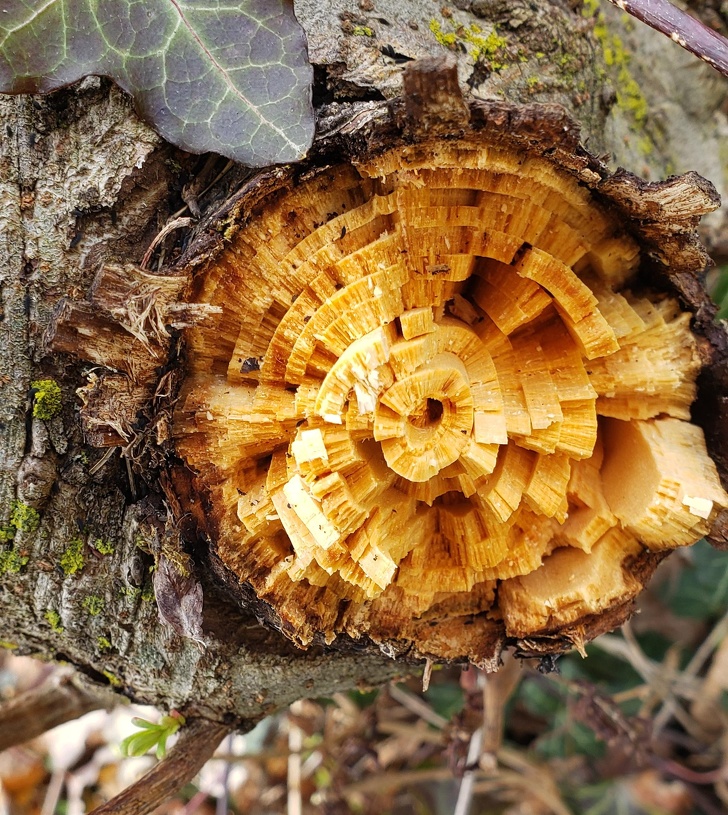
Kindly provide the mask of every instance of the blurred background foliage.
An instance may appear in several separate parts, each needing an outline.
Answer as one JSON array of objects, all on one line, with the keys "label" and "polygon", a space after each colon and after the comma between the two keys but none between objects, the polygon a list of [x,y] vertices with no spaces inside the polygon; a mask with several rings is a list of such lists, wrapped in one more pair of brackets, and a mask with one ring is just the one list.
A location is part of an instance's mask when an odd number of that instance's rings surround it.
[{"label": "blurred background foliage", "polygon": [[718,315],[718,319],[728,320],[728,265],[721,265],[710,271],[708,275],[708,285],[710,293],[719,308]]}]

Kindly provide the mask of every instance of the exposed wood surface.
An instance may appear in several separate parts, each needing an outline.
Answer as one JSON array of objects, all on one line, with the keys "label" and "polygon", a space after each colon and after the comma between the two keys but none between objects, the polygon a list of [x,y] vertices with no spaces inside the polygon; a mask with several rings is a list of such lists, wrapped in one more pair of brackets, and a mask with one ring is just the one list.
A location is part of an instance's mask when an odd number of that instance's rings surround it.
[{"label": "exposed wood surface", "polygon": [[[214,326],[191,329],[188,350],[189,375],[180,396],[174,427],[178,450],[198,476],[196,488],[208,502],[205,522],[223,562],[273,607],[283,630],[301,644],[345,633],[443,658],[464,658],[492,668],[504,639],[532,642],[559,636],[574,643],[622,620],[663,552],[705,536],[728,501],[699,427],[689,423],[703,352],[678,301],[641,285],[638,269],[670,257],[674,270],[699,270],[706,258],[693,236],[698,217],[715,206],[715,192],[700,179],[675,179],[664,185],[646,185],[624,174],[612,177],[568,138],[549,149],[560,128],[558,112],[538,112],[474,105],[474,132],[442,141],[427,135],[427,102],[415,81],[418,103],[404,113],[403,127],[414,144],[357,152],[351,164],[325,167],[293,183],[279,173],[277,194],[264,184],[229,210],[246,224],[198,278],[192,296],[224,309]],[[433,112],[450,92],[445,78],[430,102]],[[584,181],[599,189],[599,200],[585,188]],[[512,127],[495,129],[501,115]]]},{"label": "exposed wood surface", "polygon": [[[364,682],[376,683],[406,669],[405,662],[391,663],[360,643],[353,647],[340,637],[336,648],[295,652],[273,632],[256,625],[252,614],[221,601],[218,584],[224,572],[213,552],[209,574],[206,539],[194,542],[196,564],[205,578],[205,653],[158,621],[155,605],[139,598],[151,560],[135,543],[149,544],[147,521],[156,508],[129,493],[129,459],[94,447],[98,444],[128,445],[108,424],[90,436],[86,417],[103,420],[117,408],[131,424],[139,420],[138,402],[126,407],[117,393],[129,394],[122,377],[60,354],[45,355],[44,333],[59,297],[84,298],[100,263],[140,262],[154,238],[179,208],[179,186],[185,199],[195,189],[204,215],[216,211],[230,194],[239,205],[236,218],[204,218],[195,236],[178,235],[199,270],[268,193],[306,177],[311,167],[275,168],[252,179],[244,168],[232,168],[214,188],[202,194],[223,167],[174,152],[137,120],[125,96],[103,80],[91,79],[46,98],[0,98],[5,137],[0,141],[2,218],[0,270],[4,290],[0,368],[2,373],[0,483],[6,522],[13,499],[32,500],[41,517],[38,530],[19,533],[14,546],[29,561],[18,573],[3,574],[0,604],[4,638],[20,652],[67,660],[101,681],[119,682],[117,691],[162,707],[202,704],[201,715],[246,719],[306,694],[323,695]],[[684,53],[664,38],[640,27],[620,35],[631,53],[630,68],[650,103],[644,132],[633,133],[629,110],[612,104],[609,120],[624,120],[617,132],[603,126],[611,102],[601,65],[601,48],[568,4],[518,2],[486,5],[495,17],[477,20],[489,32],[494,24],[509,38],[509,68],[485,74],[468,54],[461,54],[460,81],[481,78],[472,88],[476,98],[492,100],[470,105],[471,126],[494,140],[517,140],[529,154],[570,160],[582,183],[595,190],[606,177],[577,147],[580,140],[595,153],[612,152],[614,162],[654,178],[696,168],[720,186],[719,135],[724,124],[721,97],[703,77],[709,66],[677,64]],[[350,0],[296,2],[307,31],[322,95],[333,100],[320,111],[321,151],[314,155],[315,168],[359,156],[373,148],[393,147],[401,139],[389,116],[402,85],[402,63],[386,57],[385,47],[412,58],[445,51],[427,26],[442,4],[396,0],[367,16],[376,37],[355,37],[341,30],[340,11]],[[672,291],[695,316],[695,328],[704,362],[694,416],[708,429],[710,454],[728,471],[726,424],[725,354],[718,351],[721,336],[692,264],[674,261],[679,273],[667,280],[657,257],[657,288]],[[64,412],[48,423],[32,418],[31,381],[52,376],[62,387]],[[450,617],[433,627],[425,617],[412,623],[409,637],[422,631],[445,647],[455,631],[464,643],[465,629]],[[114,382],[78,421],[77,391],[89,374]],[[492,657],[505,634],[470,626],[469,653]],[[83,567],[69,575],[58,566],[71,543],[81,539]],[[590,635],[614,624],[630,610],[627,602],[620,612],[586,619]],[[641,581],[664,552],[642,554],[635,572]],[[106,599],[102,612],[91,618],[81,605],[90,593]],[[31,499],[31,486],[41,464],[45,473],[42,500]],[[603,196],[620,212],[620,195],[636,189],[633,178],[613,196]],[[93,545],[100,536],[115,546],[114,555],[101,557]],[[49,609],[60,613],[62,633],[52,629],[44,616]],[[666,134],[645,156],[642,135]],[[686,220],[683,245],[693,247],[694,218]],[[265,617],[265,606],[255,605],[248,587],[242,587],[247,606]],[[549,649],[564,648],[564,636],[543,635]],[[407,25],[415,6],[421,15],[419,32]],[[170,239],[154,258],[175,258]],[[189,507],[204,519],[207,497]],[[660,232],[644,252],[658,251],[664,237]],[[644,210],[625,223],[649,222]],[[111,651],[98,648],[101,635],[113,643]],[[545,82],[535,91],[528,79],[535,74]],[[582,126],[564,116],[560,105],[566,105]],[[660,225],[677,223],[669,209]],[[657,39],[664,51],[641,47]],[[577,57],[564,68],[563,54]],[[457,25],[465,12],[452,10]],[[525,48],[530,64],[518,61]],[[539,645],[531,637],[523,651]],[[519,27],[508,25],[517,11]],[[146,470],[152,485],[157,472]]]}]

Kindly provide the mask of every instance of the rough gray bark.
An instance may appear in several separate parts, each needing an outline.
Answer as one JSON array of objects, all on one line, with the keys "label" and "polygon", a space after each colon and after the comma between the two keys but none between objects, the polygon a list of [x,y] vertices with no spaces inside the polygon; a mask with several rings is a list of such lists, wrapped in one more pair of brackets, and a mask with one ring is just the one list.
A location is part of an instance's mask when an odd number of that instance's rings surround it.
[{"label": "rough gray bark", "polygon": [[[18,525],[13,550],[26,564],[6,564],[0,578],[0,639],[16,652],[67,661],[94,680],[138,700],[239,726],[302,696],[326,695],[342,688],[380,683],[409,668],[372,649],[298,651],[276,634],[261,627],[248,612],[226,604],[203,552],[190,552],[204,592],[203,646],[181,636],[159,619],[151,585],[155,528],[164,517],[163,496],[148,459],[132,467],[135,428],[131,429],[125,458],[117,448],[91,448],[81,433],[76,392],[99,372],[64,355],[46,355],[44,339],[51,314],[61,297],[84,298],[100,262],[139,262],[156,233],[187,200],[192,212],[212,209],[246,177],[246,170],[185,155],[167,145],[136,118],[125,95],[103,80],[92,78],[46,98],[0,98],[0,283],[2,290],[0,357],[0,527],[9,524],[15,500],[39,512],[39,524]],[[403,63],[410,59],[452,50],[459,61],[460,80],[475,97],[563,104],[580,123],[588,146],[652,180],[696,168],[725,191],[728,186],[728,158],[725,151],[727,85],[711,69],[687,56],[670,41],[604,8],[605,20],[586,18],[571,3],[456,2],[448,17],[439,2],[392,0],[386,4],[300,0],[295,6],[309,37],[311,59],[317,67],[316,99],[344,125],[371,102],[399,95]],[[51,377],[62,385],[63,411],[48,422],[32,416],[31,381]],[[706,239],[714,251],[728,253],[725,209],[707,220]],[[495,25],[507,44],[491,53],[477,38],[487,38]],[[205,189],[223,170],[221,179],[209,192]]]}]

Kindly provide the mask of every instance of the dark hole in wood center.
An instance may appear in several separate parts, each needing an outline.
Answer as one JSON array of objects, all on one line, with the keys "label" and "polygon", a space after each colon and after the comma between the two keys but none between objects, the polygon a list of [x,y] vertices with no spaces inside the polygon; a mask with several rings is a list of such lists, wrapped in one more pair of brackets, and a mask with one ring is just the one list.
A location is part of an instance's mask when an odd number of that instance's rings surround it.
[{"label": "dark hole in wood center", "polygon": [[411,414],[408,418],[409,423],[418,428],[425,428],[434,426],[441,420],[444,410],[443,403],[439,400],[431,398],[427,398],[423,408]]}]

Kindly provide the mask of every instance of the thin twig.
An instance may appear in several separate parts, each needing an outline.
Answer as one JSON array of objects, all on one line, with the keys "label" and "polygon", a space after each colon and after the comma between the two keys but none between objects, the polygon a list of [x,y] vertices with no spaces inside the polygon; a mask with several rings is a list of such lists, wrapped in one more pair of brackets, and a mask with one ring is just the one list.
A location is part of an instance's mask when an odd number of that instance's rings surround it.
[{"label": "thin twig", "polygon": [[[195,200],[198,200],[204,196],[212,187],[218,183],[221,179],[231,168],[235,166],[235,162],[229,160],[226,165],[208,185],[200,192],[195,192],[194,194]],[[187,201],[185,201],[185,205],[174,213],[170,218],[176,218],[182,215],[185,211],[190,210],[192,213],[192,209]]]},{"label": "thin twig", "polygon": [[392,735],[416,738],[419,742],[438,745],[443,745],[443,735],[441,731],[435,730],[428,726],[424,720],[420,719],[413,724],[404,722],[388,721],[379,721],[377,725],[377,731],[384,735]]},{"label": "thin twig", "polygon": [[[702,643],[683,671],[683,675],[691,678],[696,676],[710,656],[728,633],[728,611],[717,623]],[[674,700],[667,699],[663,704],[653,719],[653,733],[655,737],[662,731],[676,711],[676,706]]]},{"label": "thin twig", "polygon": [[704,785],[711,785],[721,781],[728,780],[728,768],[722,766],[710,771],[700,772],[695,771],[670,759],[653,756],[652,763],[664,772],[691,784]]},{"label": "thin twig", "polygon": [[110,708],[113,704],[111,697],[101,694],[97,695],[87,690],[78,684],[75,674],[60,671],[51,675],[47,680],[37,687],[22,693],[0,706],[0,751],[32,739],[61,724],[78,718],[88,712],[102,708]]},{"label": "thin twig", "polygon": [[[287,815],[302,815],[301,769],[302,761],[301,752],[303,745],[303,731],[290,716],[288,722],[288,743],[289,753],[287,767]],[[302,713],[300,701],[291,705],[290,711],[294,715]]]},{"label": "thin twig", "polygon": [[140,265],[141,269],[147,269],[154,250],[165,237],[173,231],[177,229],[190,226],[195,220],[188,217],[182,217],[167,222],[164,226],[152,241],[145,253]]},{"label": "thin twig", "polygon": [[428,690],[430,682],[433,664],[432,660],[428,658],[426,661],[425,666],[422,677],[422,691],[424,694]]},{"label": "thin twig", "polygon": [[485,760],[493,769],[496,765],[496,756],[502,744],[503,739],[505,708],[512,694],[515,690],[523,675],[522,666],[509,651],[503,654],[503,666],[494,674],[481,674],[483,691],[483,739],[482,754],[480,758],[481,766],[486,769]]},{"label": "thin twig", "polygon": [[230,732],[228,727],[202,719],[191,720],[181,729],[178,741],[171,749],[168,755],[141,778],[105,804],[92,811],[92,815],[145,815],[170,798],[192,779],[211,756],[224,737]]},{"label": "thin twig", "polygon": [[512,783],[513,786],[520,786],[531,795],[543,803],[556,815],[572,815],[563,801],[558,787],[548,765],[539,766],[531,761],[519,751],[503,745],[498,753],[498,759],[500,764],[516,772],[516,777]]},{"label": "thin twig", "polygon": [[104,454],[101,459],[92,466],[89,470],[89,475],[95,475],[106,463],[116,451],[118,449],[115,447],[110,447]]},{"label": "thin twig", "polygon": [[715,68],[724,75],[728,76],[728,40],[702,22],[676,7],[666,0],[609,0],[612,4],[668,37],[678,44]]},{"label": "thin twig", "polygon": [[52,774],[50,780],[44,799],[41,811],[41,815],[54,815],[59,798],[64,784],[66,772],[65,769],[55,769]]},{"label": "thin twig", "polygon": [[694,734],[699,740],[700,734],[696,732],[695,724],[689,715],[678,702],[676,694],[688,699],[694,699],[697,692],[697,684],[694,678],[686,677],[669,670],[664,666],[649,659],[642,651],[629,625],[625,624],[622,629],[625,640],[619,639],[613,635],[605,635],[594,641],[595,645],[608,653],[619,656],[626,661],[636,670],[662,702],[671,706],[671,713],[689,733]]},{"label": "thin twig", "polygon": [[[222,794],[216,799],[216,815],[227,815],[229,799],[229,784],[232,765],[229,760],[225,760],[223,778],[223,789]],[[226,748],[228,752],[232,754],[234,742],[233,733],[226,738]]]},{"label": "thin twig", "polygon": [[466,767],[474,769],[466,769],[461,781],[454,811],[454,815],[468,815],[472,801],[473,787],[476,777],[478,759],[481,752],[483,736],[483,727],[476,730],[473,734],[470,742],[466,762]]},{"label": "thin twig", "polygon": [[208,793],[203,790],[196,793],[187,803],[182,810],[181,815],[192,815],[204,804],[208,797]]},{"label": "thin twig", "polygon": [[377,794],[403,788],[410,785],[419,787],[428,782],[444,782],[452,780],[452,770],[447,767],[436,767],[419,770],[412,770],[408,771],[398,770],[371,774],[360,781],[354,782],[342,788],[342,796],[348,797],[354,794]]},{"label": "thin twig", "polygon": [[689,676],[696,676],[713,652],[728,634],[728,610],[723,617],[718,621],[709,634],[702,643],[688,663],[683,673]]},{"label": "thin twig", "polygon": [[426,721],[439,729],[445,728],[448,724],[448,720],[436,713],[426,702],[394,684],[390,684],[388,690],[391,697],[396,701]]}]

